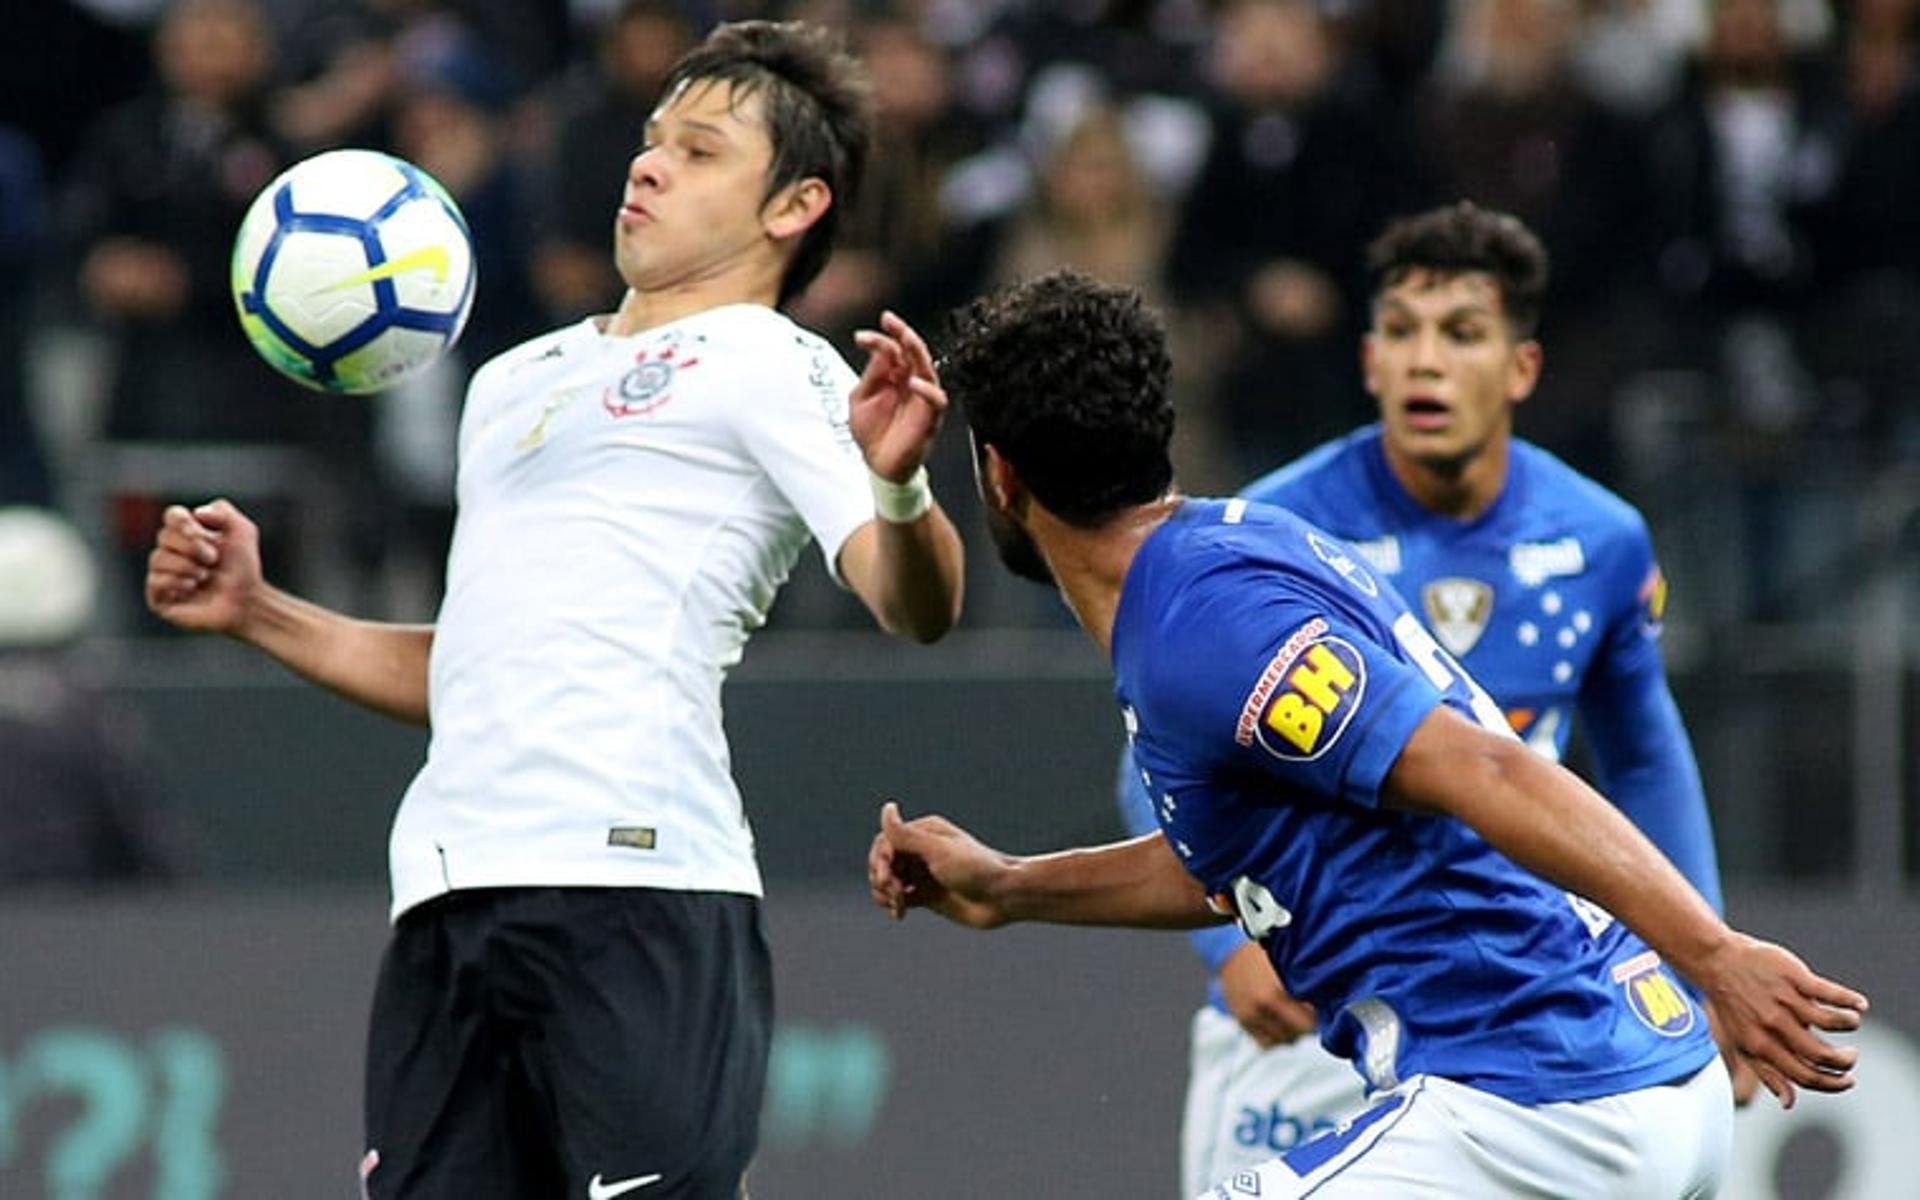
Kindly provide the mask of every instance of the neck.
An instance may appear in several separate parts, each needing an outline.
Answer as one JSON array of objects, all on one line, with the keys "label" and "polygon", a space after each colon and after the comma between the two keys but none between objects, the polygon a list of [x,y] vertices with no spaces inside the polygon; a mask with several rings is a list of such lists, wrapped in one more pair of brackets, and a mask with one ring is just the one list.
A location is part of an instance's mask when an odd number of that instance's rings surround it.
[{"label": "neck", "polygon": [[1055,579],[1064,600],[1080,624],[1103,653],[1110,655],[1113,624],[1125,577],[1143,542],[1176,510],[1181,498],[1171,493],[1152,502],[1127,509],[1095,528],[1087,529],[1070,525],[1035,505],[1029,531]]},{"label": "neck", "polygon": [[603,331],[610,335],[624,336],[642,332],[709,310],[735,304],[754,304],[772,308],[776,306],[779,293],[779,273],[775,271],[754,277],[733,275],[691,280],[650,290],[630,285],[615,312],[606,321]]},{"label": "neck", "polygon": [[1503,433],[1463,458],[1441,460],[1416,458],[1396,448],[1389,442],[1384,443],[1387,464],[1398,482],[1417,503],[1433,513],[1461,520],[1473,520],[1487,511],[1497,500],[1506,484],[1510,460],[1510,436]]}]

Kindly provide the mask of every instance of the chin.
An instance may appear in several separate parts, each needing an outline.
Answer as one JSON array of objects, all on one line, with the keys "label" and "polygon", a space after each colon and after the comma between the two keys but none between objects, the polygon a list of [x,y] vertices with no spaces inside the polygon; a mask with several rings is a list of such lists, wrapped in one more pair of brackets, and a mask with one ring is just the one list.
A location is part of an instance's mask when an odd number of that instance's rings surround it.
[{"label": "chin", "polygon": [[1028,581],[1049,586],[1058,586],[1056,581],[1033,539],[1011,519],[989,506],[987,510],[987,525],[997,553],[1003,565],[1013,574]]}]

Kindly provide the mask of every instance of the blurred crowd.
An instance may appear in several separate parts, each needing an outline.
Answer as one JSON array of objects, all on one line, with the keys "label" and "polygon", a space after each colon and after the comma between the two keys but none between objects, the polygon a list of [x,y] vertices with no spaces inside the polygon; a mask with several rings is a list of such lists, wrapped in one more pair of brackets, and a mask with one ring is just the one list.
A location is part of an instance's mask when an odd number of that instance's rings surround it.
[{"label": "blurred crowd", "polygon": [[[1779,618],[1806,601],[1793,524],[1834,536],[1817,498],[1823,481],[1857,487],[1920,457],[1920,0],[821,0],[783,4],[682,0],[30,0],[0,17],[0,501],[69,512],[116,570],[120,627],[145,631],[131,572],[166,501],[234,493],[262,515],[275,572],[293,586],[380,616],[429,615],[449,524],[453,430],[465,371],[521,338],[615,303],[609,235],[624,176],[665,68],[717,19],[800,16],[842,26],[874,75],[877,153],[837,257],[794,312],[844,345],[885,306],[936,332],[944,310],[987,286],[1067,264],[1142,289],[1166,314],[1176,342],[1180,474],[1188,491],[1224,491],[1372,415],[1358,372],[1365,244],[1389,217],[1463,196],[1516,213],[1540,232],[1554,257],[1544,385],[1521,413],[1520,430],[1660,514],[1711,491],[1744,549],[1724,604],[1733,618]],[[423,380],[369,401],[306,394],[274,377],[240,337],[228,292],[228,252],[242,211],[264,182],[299,157],[339,144],[383,147],[428,169],[458,198],[475,236],[481,283],[471,323],[452,361]],[[1052,600],[983,568],[970,574],[970,626],[1060,621]],[[796,587],[775,614],[792,625],[836,624],[858,615],[827,587]],[[951,437],[936,468],[936,490],[959,512],[971,493],[963,438]]]}]

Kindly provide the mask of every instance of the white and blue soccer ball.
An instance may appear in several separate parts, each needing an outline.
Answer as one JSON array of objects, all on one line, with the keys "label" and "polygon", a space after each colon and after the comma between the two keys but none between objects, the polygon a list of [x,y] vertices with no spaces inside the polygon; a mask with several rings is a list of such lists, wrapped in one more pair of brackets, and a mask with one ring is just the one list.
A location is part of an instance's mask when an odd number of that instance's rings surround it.
[{"label": "white and blue soccer ball", "polygon": [[252,345],[270,365],[303,385],[323,391],[358,394],[386,389],[428,367],[453,345],[464,326],[473,301],[476,277],[470,234],[456,203],[441,185],[413,164],[375,150],[341,149],[316,154],[288,168],[261,191],[244,216],[234,243],[230,281],[241,324]]}]

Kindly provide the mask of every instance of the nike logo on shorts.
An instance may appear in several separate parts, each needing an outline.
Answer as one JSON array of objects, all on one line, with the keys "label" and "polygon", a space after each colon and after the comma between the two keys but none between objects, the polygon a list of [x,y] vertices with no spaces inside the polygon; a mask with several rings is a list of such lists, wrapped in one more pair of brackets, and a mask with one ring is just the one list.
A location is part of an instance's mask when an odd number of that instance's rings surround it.
[{"label": "nike logo on shorts", "polygon": [[609,1182],[604,1182],[600,1174],[596,1174],[589,1182],[588,1189],[589,1200],[613,1200],[628,1193],[660,1181],[664,1177],[658,1173]]}]

